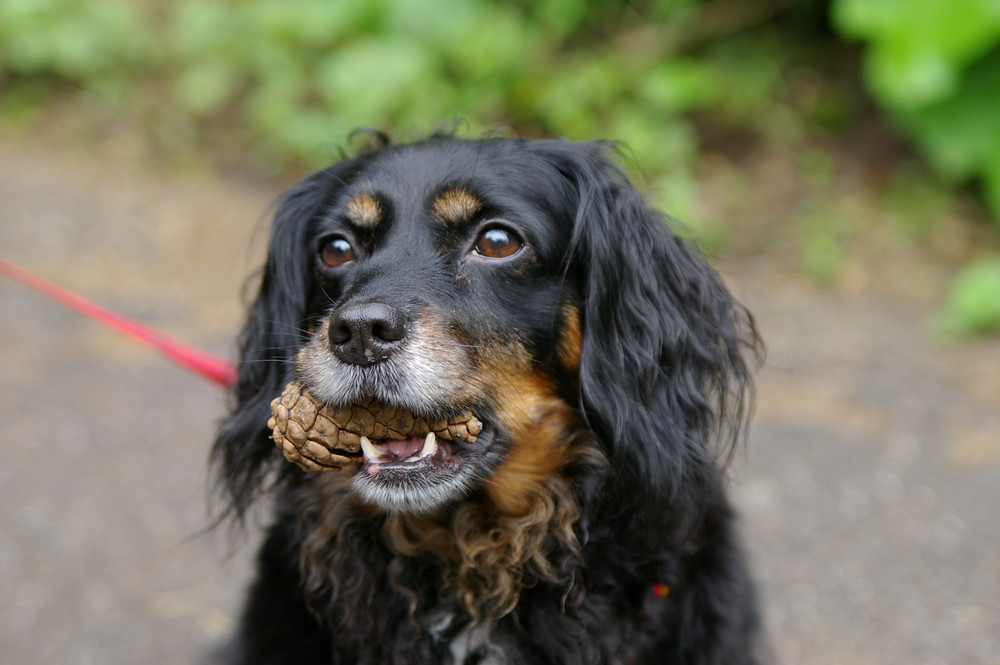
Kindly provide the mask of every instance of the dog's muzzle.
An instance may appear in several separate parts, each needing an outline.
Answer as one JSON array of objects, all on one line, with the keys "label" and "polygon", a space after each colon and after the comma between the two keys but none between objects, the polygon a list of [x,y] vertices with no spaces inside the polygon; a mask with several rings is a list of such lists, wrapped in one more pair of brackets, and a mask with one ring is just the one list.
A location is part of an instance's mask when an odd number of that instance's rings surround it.
[{"label": "dog's muzzle", "polygon": [[272,405],[271,425],[275,441],[288,460],[308,471],[337,471],[352,473],[352,487],[361,498],[387,510],[413,512],[425,511],[461,497],[483,475],[495,438],[495,428],[477,414],[482,409],[478,384],[470,379],[478,374],[471,356],[442,322],[443,316],[426,311],[412,320],[398,308],[381,302],[351,302],[332,311],[295,359],[297,379]]}]

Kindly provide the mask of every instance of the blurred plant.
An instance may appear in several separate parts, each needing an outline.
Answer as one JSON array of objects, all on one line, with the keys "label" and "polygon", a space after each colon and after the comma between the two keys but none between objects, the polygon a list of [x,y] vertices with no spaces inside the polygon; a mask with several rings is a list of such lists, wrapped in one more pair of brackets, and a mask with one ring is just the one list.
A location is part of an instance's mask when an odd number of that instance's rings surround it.
[{"label": "blurred plant", "polygon": [[993,255],[980,259],[962,269],[953,283],[950,296],[937,321],[940,331],[948,335],[965,335],[992,332],[1000,329],[1000,256]]},{"label": "blurred plant", "polygon": [[[975,178],[981,182],[986,201],[1000,221],[1000,4],[993,0],[879,0],[836,0],[833,6],[834,22],[844,34],[867,42],[866,75],[872,93],[927,156],[932,165],[946,178],[955,183]],[[949,331],[968,333],[1000,330],[1000,265],[995,258],[967,266],[956,278],[949,301],[942,316]]]},{"label": "blurred plant", "polygon": [[[718,3],[683,0],[668,3],[567,0],[497,3],[486,0],[368,0],[364,2],[333,2],[329,0],[190,0],[123,3],[113,0],[0,0],[0,86],[7,92],[4,111],[27,100],[77,91],[133,117],[169,151],[182,155],[217,142],[245,150],[249,160],[261,166],[282,155],[315,164],[330,158],[331,147],[360,125],[419,133],[460,120],[471,135],[509,125],[524,135],[559,135],[575,139],[613,137],[627,145],[635,168],[649,177],[651,187],[665,193],[680,216],[687,214],[693,197],[688,169],[697,145],[687,113],[711,108],[731,117],[759,117],[782,81],[767,53],[728,46],[704,58],[685,54],[773,13],[770,2],[746,2],[732,19],[718,20]],[[40,82],[50,87],[48,93],[25,94]]]},{"label": "blurred plant", "polygon": [[845,35],[867,42],[865,73],[872,93],[925,152],[932,164],[947,178],[958,181],[979,177],[987,200],[1000,219],[1000,102],[1000,4],[993,0],[879,0],[836,0],[833,6],[834,22]]}]

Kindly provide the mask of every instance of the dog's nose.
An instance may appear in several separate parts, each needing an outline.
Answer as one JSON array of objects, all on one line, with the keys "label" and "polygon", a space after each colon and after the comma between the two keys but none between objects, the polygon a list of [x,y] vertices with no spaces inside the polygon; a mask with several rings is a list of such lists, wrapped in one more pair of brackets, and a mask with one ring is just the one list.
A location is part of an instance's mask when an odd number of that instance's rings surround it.
[{"label": "dog's nose", "polygon": [[343,362],[357,365],[368,366],[387,360],[400,345],[406,334],[406,317],[399,309],[383,303],[370,302],[346,305],[334,313],[329,325],[328,336],[331,350]]}]

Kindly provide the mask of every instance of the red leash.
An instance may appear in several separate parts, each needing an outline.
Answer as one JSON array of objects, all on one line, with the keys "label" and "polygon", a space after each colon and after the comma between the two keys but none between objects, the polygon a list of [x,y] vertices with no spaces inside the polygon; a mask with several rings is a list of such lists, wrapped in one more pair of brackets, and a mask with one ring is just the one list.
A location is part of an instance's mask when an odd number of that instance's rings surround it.
[{"label": "red leash", "polygon": [[38,277],[0,258],[0,273],[92,319],[97,321],[138,342],[157,351],[170,360],[224,387],[233,386],[236,376],[236,366],[228,360],[188,345],[136,320],[104,308]]}]

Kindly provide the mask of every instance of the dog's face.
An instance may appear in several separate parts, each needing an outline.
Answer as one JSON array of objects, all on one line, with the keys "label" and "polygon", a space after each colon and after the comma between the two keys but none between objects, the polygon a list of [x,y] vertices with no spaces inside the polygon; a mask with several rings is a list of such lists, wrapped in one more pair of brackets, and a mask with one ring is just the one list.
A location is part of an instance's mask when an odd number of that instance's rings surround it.
[{"label": "dog's face", "polygon": [[309,315],[313,332],[295,359],[298,378],[320,401],[336,406],[370,400],[412,413],[414,421],[434,421],[471,411],[483,425],[474,441],[444,440],[419,428],[396,437],[363,439],[363,453],[352,487],[367,501],[392,511],[426,511],[453,500],[487,482],[501,505],[515,503],[526,482],[517,469],[530,465],[532,476],[557,467],[571,418],[563,380],[574,373],[579,352],[579,314],[563,263],[573,220],[562,203],[563,193],[553,171],[515,151],[485,150],[476,143],[454,143],[444,152],[440,146],[410,147],[380,155],[357,171],[346,186],[338,186],[308,236],[314,279]]},{"label": "dog's face", "polygon": [[[427,425],[364,440],[363,459],[333,477],[351,475],[354,492],[370,504],[392,512],[426,512],[472,494],[481,495],[500,514],[523,515],[545,492],[539,488],[566,468],[579,435],[598,447],[614,470],[607,494],[621,507],[699,501],[699,479],[717,464],[710,444],[717,427],[741,428],[750,376],[743,354],[757,343],[752,323],[711,269],[666,225],[604,155],[604,145],[506,139],[476,141],[436,138],[421,143],[383,148],[318,171],[284,195],[276,212],[265,275],[245,328],[234,412],[224,426],[215,448],[235,509],[241,513],[280,457],[267,435],[268,404],[293,377],[320,401],[333,407],[372,403],[404,413],[403,420],[432,421],[473,413],[483,430],[463,440],[427,437]],[[299,482],[287,467],[282,478]]]}]

